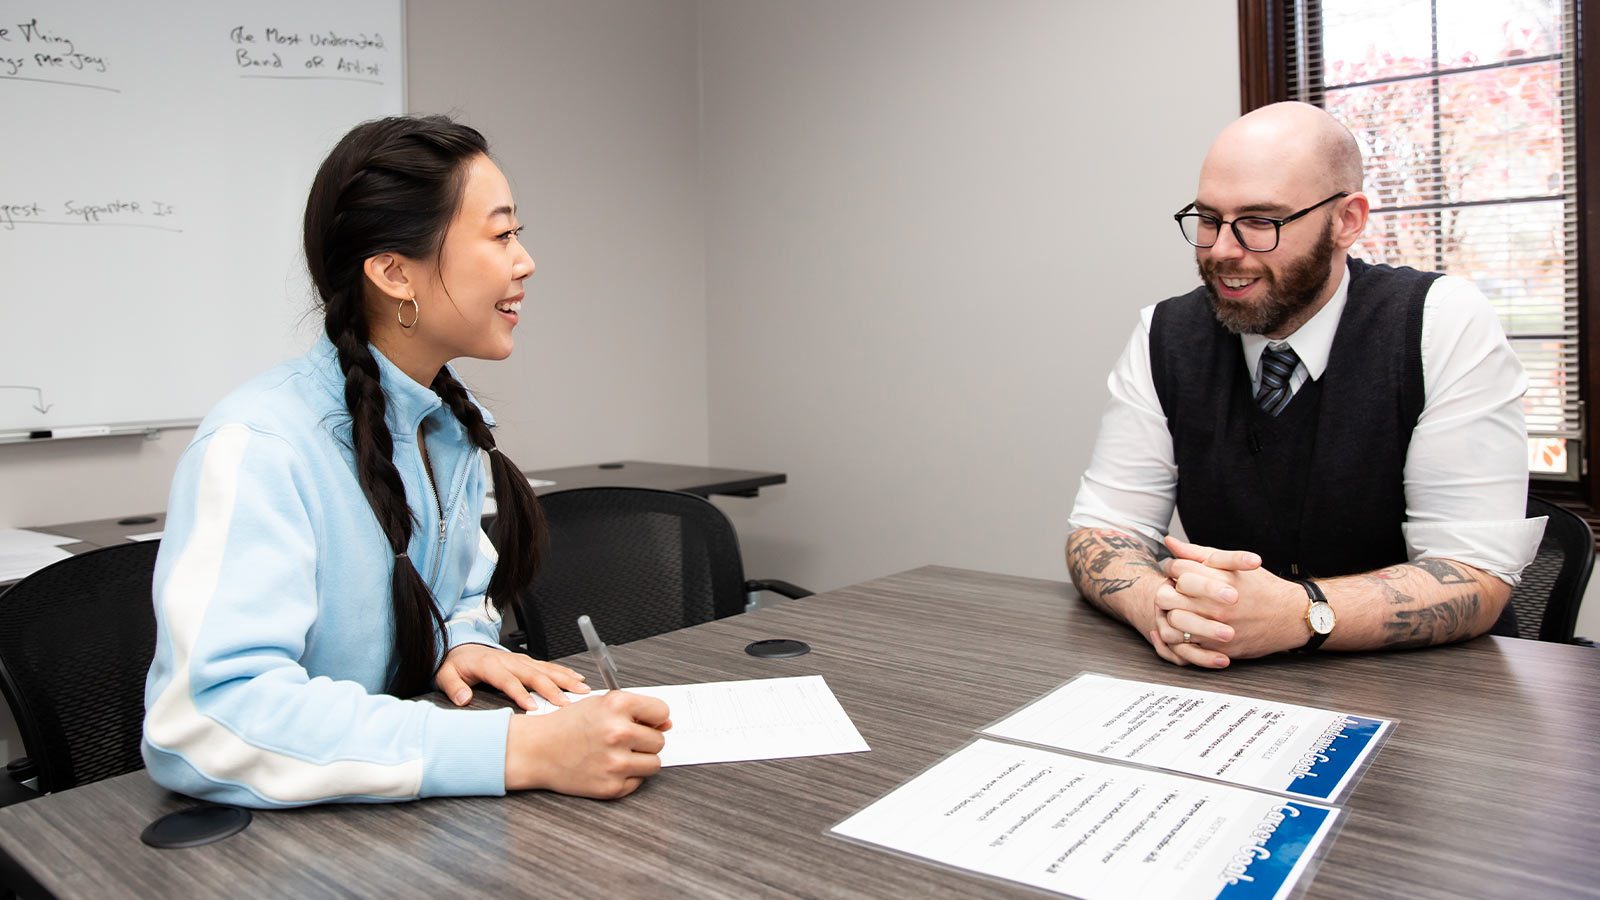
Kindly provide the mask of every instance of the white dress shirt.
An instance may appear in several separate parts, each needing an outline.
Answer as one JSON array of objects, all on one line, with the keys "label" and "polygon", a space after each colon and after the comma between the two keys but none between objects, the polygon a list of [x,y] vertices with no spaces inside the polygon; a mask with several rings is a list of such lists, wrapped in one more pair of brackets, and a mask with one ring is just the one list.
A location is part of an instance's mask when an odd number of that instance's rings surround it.
[{"label": "white dress shirt", "polygon": [[[1424,301],[1421,343],[1425,405],[1411,437],[1403,472],[1408,521],[1401,526],[1410,559],[1446,558],[1490,572],[1514,586],[1537,550],[1546,519],[1526,519],[1527,447],[1522,397],[1526,389],[1526,376],[1486,298],[1467,280],[1446,275],[1434,281]],[[1136,534],[1158,547],[1171,522],[1176,500],[1177,470],[1172,442],[1150,368],[1149,333],[1155,305],[1142,309],[1140,322],[1106,382],[1111,393],[1089,467],[1083,476],[1070,519],[1072,528],[1109,528]],[[1351,278],[1347,267],[1341,284],[1327,304],[1290,336],[1272,344],[1291,346],[1301,361],[1289,379],[1292,391],[1324,374]],[[1269,339],[1260,335],[1241,335],[1240,341],[1254,389],[1259,387],[1259,362]]]}]

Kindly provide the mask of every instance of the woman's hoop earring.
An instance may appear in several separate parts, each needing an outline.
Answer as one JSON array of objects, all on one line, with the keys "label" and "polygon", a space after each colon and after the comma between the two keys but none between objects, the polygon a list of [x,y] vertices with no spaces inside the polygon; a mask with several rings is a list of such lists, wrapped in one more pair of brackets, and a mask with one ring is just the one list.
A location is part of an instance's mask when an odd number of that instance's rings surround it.
[{"label": "woman's hoop earring", "polygon": [[[420,307],[414,297],[409,297],[399,302],[397,309],[397,320],[400,326],[405,329],[410,329],[415,327],[420,318]],[[404,320],[403,311],[404,307],[408,302],[413,308],[413,316],[412,321],[408,323]]]}]

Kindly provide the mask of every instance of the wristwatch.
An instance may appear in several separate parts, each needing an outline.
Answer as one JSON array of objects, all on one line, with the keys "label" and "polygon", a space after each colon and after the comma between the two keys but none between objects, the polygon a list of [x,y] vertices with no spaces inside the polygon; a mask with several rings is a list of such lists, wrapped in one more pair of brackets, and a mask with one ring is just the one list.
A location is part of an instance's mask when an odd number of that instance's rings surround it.
[{"label": "wristwatch", "polygon": [[1335,613],[1320,588],[1310,579],[1297,581],[1306,590],[1309,600],[1305,620],[1312,634],[1307,643],[1302,647],[1302,651],[1313,651],[1319,648],[1331,633],[1336,623]]}]

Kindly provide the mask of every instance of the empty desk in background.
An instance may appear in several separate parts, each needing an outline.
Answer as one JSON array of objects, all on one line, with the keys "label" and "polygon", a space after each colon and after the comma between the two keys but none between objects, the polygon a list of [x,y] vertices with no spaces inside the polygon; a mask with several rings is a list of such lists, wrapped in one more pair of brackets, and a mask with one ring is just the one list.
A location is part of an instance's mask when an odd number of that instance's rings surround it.
[{"label": "empty desk in background", "polygon": [[[111,519],[93,520],[44,526],[28,526],[28,530],[32,530],[74,539],[73,542],[60,545],[59,549],[71,554],[78,554],[99,548],[127,542],[131,536],[159,532],[164,526],[165,516],[162,512]],[[0,577],[0,594],[19,580]]]},{"label": "empty desk in background", "polygon": [[126,542],[134,536],[159,532],[165,528],[165,512],[155,512],[110,519],[91,520],[43,526],[30,526],[30,529],[77,539],[81,543],[66,545],[62,548],[75,553]]},{"label": "empty desk in background", "polygon": [[[257,812],[249,829],[215,845],[184,851],[153,850],[138,841],[145,823],[191,802],[161,790],[142,771],[0,810],[0,871],[23,872],[59,896],[305,897],[309,896],[888,897],[1044,896],[1035,891],[831,838],[825,830],[966,743],[978,729],[1083,671],[1384,716],[1399,724],[1343,804],[1349,815],[1306,892],[1309,897],[1571,896],[1595,891],[1594,847],[1600,843],[1600,690],[1600,652],[1581,647],[1486,637],[1451,647],[1382,654],[1319,654],[1241,663],[1221,672],[1176,668],[1157,659],[1140,636],[1080,603],[1069,584],[931,566],[613,648],[625,684],[660,684],[822,674],[872,749],[867,753],[668,769],[621,802],[603,803],[542,793]],[[749,641],[778,637],[805,639],[814,652],[794,659],[762,660],[742,652]],[[566,661],[599,682],[586,656]],[[503,703],[480,692],[478,706]]]},{"label": "empty desk in background", "polygon": [[594,487],[637,487],[686,492],[702,496],[719,495],[747,497],[758,496],[759,488],[786,483],[786,475],[781,473],[715,468],[628,460],[624,461],[524,472],[531,479],[554,482],[550,485],[537,487],[536,492],[540,494],[570,489]]},{"label": "empty desk in background", "polygon": [[[686,492],[703,496],[718,495],[748,497],[758,496],[759,488],[787,483],[785,473],[705,467],[629,460],[617,462],[524,472],[529,478],[555,483],[535,488],[538,494],[577,488],[605,486],[643,487]],[[165,512],[158,512],[124,517],[28,527],[33,530],[77,538],[79,542],[63,546],[65,550],[76,553],[124,542],[132,536],[162,531],[165,526]],[[0,582],[1,590],[13,582]]]}]

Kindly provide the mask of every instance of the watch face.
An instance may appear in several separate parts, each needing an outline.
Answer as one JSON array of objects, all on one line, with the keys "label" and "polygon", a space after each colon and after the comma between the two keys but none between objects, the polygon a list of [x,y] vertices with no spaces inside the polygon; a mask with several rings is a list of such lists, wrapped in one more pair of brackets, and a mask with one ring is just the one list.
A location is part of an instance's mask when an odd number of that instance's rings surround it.
[{"label": "watch face", "polygon": [[1307,616],[1308,622],[1313,631],[1319,634],[1329,634],[1334,627],[1335,617],[1331,606],[1325,602],[1311,603]]}]

